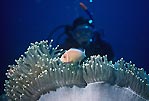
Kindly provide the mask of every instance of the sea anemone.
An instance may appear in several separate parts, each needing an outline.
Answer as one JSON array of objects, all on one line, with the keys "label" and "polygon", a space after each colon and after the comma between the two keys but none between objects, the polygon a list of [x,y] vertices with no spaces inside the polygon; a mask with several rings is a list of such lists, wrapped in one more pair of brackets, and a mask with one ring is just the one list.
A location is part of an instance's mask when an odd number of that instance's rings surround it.
[{"label": "sea anemone", "polygon": [[[106,91],[115,94],[109,91],[123,92],[132,93],[133,99],[137,99],[138,101],[142,101],[149,100],[149,75],[145,72],[143,68],[138,68],[131,62],[127,63],[122,58],[113,64],[112,61],[108,61],[106,56],[101,57],[100,55],[90,57],[82,62],[76,63],[63,63],[60,59],[63,53],[63,49],[58,49],[58,46],[55,48],[52,47],[52,40],[48,46],[48,41],[42,41],[38,42],[32,43],[31,44],[25,53],[25,55],[21,55],[21,57],[16,61],[17,65],[9,65],[10,68],[6,74],[8,79],[5,83],[5,88],[4,90],[9,100],[24,101],[34,101],[43,99],[43,97],[59,91],[59,89],[82,89],[90,88],[90,84],[96,85],[93,88],[97,87],[91,92],[102,92]],[[101,91],[99,87],[103,87]],[[126,94],[121,93],[122,96]],[[113,97],[111,97],[111,101],[112,101]]]}]

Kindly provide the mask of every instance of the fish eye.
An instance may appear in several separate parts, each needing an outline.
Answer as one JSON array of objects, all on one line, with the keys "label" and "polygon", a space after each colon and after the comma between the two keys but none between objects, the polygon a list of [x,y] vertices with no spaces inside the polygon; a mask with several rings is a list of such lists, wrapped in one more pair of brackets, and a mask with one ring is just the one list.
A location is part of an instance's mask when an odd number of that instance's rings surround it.
[{"label": "fish eye", "polygon": [[63,56],[63,58],[66,58],[66,56]]}]

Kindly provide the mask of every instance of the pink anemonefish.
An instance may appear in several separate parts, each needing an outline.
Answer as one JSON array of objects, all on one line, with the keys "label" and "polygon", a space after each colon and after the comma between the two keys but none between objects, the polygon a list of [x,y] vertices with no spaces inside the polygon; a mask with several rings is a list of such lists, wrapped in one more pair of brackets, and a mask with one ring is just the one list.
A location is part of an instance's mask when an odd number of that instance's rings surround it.
[{"label": "pink anemonefish", "polygon": [[83,52],[82,50],[74,48],[71,48],[65,52],[61,57],[60,60],[65,63],[78,62],[80,61],[86,57],[85,52],[86,51]]}]

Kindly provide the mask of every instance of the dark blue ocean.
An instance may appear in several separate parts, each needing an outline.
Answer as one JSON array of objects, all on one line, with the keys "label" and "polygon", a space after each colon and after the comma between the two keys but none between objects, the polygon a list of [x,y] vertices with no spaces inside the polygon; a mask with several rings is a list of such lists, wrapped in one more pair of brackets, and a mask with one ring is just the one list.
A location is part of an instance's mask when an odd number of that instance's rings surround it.
[{"label": "dark blue ocean", "polygon": [[[89,10],[92,14],[94,19],[94,24],[97,30],[103,32],[103,39],[110,43],[114,51],[115,55],[115,60],[119,60],[122,56],[126,62],[132,61],[138,68],[144,68],[149,74],[149,5],[149,0],[92,0],[92,2],[89,0],[0,0],[0,11],[1,9],[0,16],[0,45],[1,43],[0,50],[0,90],[2,95],[4,82],[6,78],[5,74],[9,64],[10,65],[15,64],[15,59],[18,59],[26,50],[32,41],[33,42],[38,41],[46,39],[51,31],[56,27],[60,25],[67,24],[72,24],[73,20],[77,17],[81,16],[88,17],[84,11],[80,8],[79,3],[82,2],[87,5]],[[55,33],[53,39],[54,38],[63,30],[61,30]]]}]

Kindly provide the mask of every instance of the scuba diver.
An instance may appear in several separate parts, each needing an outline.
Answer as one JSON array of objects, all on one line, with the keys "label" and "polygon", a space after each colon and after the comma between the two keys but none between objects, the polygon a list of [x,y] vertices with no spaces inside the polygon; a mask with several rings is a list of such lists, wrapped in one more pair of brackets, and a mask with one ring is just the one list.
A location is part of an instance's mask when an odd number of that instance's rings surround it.
[{"label": "scuba diver", "polygon": [[60,48],[67,50],[71,48],[75,48],[85,50],[86,57],[89,57],[93,55],[98,55],[98,54],[102,56],[107,55],[108,60],[113,60],[114,58],[114,53],[110,44],[105,41],[101,38],[101,32],[100,34],[97,30],[96,32],[94,26],[93,21],[94,21],[92,16],[88,9],[87,9],[86,5],[81,2],[80,5],[80,6],[85,12],[89,17],[89,19],[87,19],[83,17],[79,17],[74,20],[72,25],[62,25],[55,28],[51,33],[48,38],[48,40],[52,38],[51,37],[54,33],[56,31],[61,28],[64,28],[64,33],[60,34],[58,38],[58,42],[65,33],[66,37],[64,40],[64,42],[60,42]]},{"label": "scuba diver", "polygon": [[99,32],[95,31],[94,32],[94,27],[92,23],[89,23],[89,19],[86,19],[82,17],[79,17],[75,19],[72,25],[73,26],[67,25],[65,28],[65,32],[68,37],[64,40],[64,42],[60,44],[60,48],[67,50],[71,48],[74,48],[81,49],[85,50],[86,57],[88,57],[94,55],[98,55],[98,54],[102,56],[107,55],[108,60],[113,60],[114,58],[114,53],[110,44],[105,41],[101,38],[101,34]]}]

